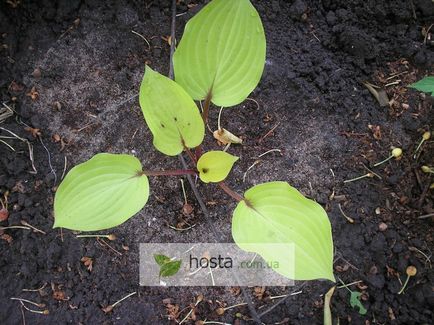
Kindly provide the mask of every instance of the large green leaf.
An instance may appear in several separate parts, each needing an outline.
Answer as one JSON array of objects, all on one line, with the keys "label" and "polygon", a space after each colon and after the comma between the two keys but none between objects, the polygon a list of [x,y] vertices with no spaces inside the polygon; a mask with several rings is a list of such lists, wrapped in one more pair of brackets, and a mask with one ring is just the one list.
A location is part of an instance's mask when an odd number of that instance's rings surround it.
[{"label": "large green leaf", "polygon": [[[334,281],[333,268],[333,243],[330,223],[326,213],[320,205],[313,201],[306,198],[286,182],[271,182],[255,186],[245,192],[245,200],[240,202],[234,211],[232,225],[232,233],[234,240],[242,250],[258,252],[265,260],[279,261],[281,265],[285,265],[284,255],[294,247],[294,257],[295,265],[291,268],[279,267],[276,271],[295,280],[310,280],[323,278]],[[284,244],[273,249],[264,244]]]},{"label": "large green leaf", "polygon": [[59,186],[55,195],[54,208],[55,219],[54,228],[59,227],[83,231],[95,231],[114,227],[124,222],[138,212],[146,204],[149,194],[149,185],[147,176],[138,174],[142,171],[142,166],[137,158],[129,155],[100,153],[89,160],[72,168]]},{"label": "large green leaf", "polygon": [[266,49],[265,35],[261,20],[256,10],[248,0],[214,0],[207,5],[194,17],[187,23],[183,36],[174,55],[175,80],[196,100],[204,100],[210,92],[212,102],[219,106],[229,107],[240,103],[249,95],[259,82],[264,68]]},{"label": "large green leaf", "polygon": [[185,146],[191,148],[198,146],[202,143],[204,136],[204,124],[198,108],[192,99],[180,86],[170,79],[154,71],[147,66],[143,80],[141,84],[139,98],[140,104],[145,120],[153,135],[153,142],[155,147],[161,152],[172,157],[182,152]]},{"label": "large green leaf", "polygon": [[422,92],[431,93],[432,96],[434,96],[434,76],[428,76],[424,78],[408,86],[408,87],[417,89],[418,90]]},{"label": "large green leaf", "polygon": [[206,183],[213,182],[219,182],[224,180],[227,176],[231,170],[233,165],[239,158],[223,151],[209,151],[201,156],[197,163],[197,169],[199,172],[199,176],[202,181]]}]

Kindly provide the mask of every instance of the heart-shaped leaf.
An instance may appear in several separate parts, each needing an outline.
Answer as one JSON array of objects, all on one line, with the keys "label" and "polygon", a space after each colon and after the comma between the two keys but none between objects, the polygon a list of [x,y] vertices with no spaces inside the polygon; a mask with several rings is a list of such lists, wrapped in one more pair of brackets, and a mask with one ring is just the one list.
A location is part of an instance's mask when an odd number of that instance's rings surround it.
[{"label": "heart-shaped leaf", "polygon": [[217,105],[226,107],[236,105],[245,100],[259,82],[264,68],[266,49],[265,35],[261,20],[256,10],[249,0],[213,0],[207,5],[194,17],[187,23],[183,36],[174,55],[175,80],[196,100],[202,100],[210,96],[212,102]]},{"label": "heart-shaped leaf", "polygon": [[233,165],[239,158],[223,151],[209,151],[201,156],[197,163],[197,168],[199,172],[199,176],[202,181],[206,183],[213,182],[219,182],[224,180],[227,176],[231,170]]},{"label": "heart-shaped leaf", "polygon": [[[240,202],[234,211],[232,225],[232,233],[234,240],[241,249],[255,252],[262,256],[265,260],[278,261],[281,266],[275,270],[285,276],[295,280],[310,280],[323,278],[334,281],[333,268],[333,247],[331,227],[327,214],[321,206],[315,202],[306,198],[286,182],[271,182],[254,186],[245,193],[245,200]],[[294,248],[294,265],[285,264],[288,260],[285,256]],[[265,244],[283,244],[272,249]]]},{"label": "heart-shaped leaf", "polygon": [[154,71],[147,66],[143,80],[141,84],[139,98],[141,108],[146,122],[153,135],[153,143],[157,150],[167,155],[172,156],[176,155],[182,152],[185,146],[190,148],[194,148],[202,143],[204,136],[204,124],[202,118],[196,105],[192,99],[180,86],[170,79]]},{"label": "heart-shaped leaf", "polygon": [[130,155],[101,153],[96,155],[89,160],[72,168],[59,186],[55,195],[54,206],[55,222],[53,228],[61,227],[73,230],[88,231],[95,231],[114,227],[124,222],[138,212],[146,204],[149,194],[149,185],[147,176],[140,174],[142,167],[138,159]]}]

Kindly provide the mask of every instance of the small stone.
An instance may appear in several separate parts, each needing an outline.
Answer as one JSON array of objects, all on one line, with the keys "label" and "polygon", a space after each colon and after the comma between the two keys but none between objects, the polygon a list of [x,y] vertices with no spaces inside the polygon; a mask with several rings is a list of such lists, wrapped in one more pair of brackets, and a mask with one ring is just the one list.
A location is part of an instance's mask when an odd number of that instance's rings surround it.
[{"label": "small stone", "polygon": [[42,78],[41,77],[41,70],[39,68],[35,68],[32,74],[32,76],[36,79]]},{"label": "small stone", "polygon": [[384,232],[388,227],[388,225],[386,223],[382,222],[381,222],[378,227],[381,232]]}]

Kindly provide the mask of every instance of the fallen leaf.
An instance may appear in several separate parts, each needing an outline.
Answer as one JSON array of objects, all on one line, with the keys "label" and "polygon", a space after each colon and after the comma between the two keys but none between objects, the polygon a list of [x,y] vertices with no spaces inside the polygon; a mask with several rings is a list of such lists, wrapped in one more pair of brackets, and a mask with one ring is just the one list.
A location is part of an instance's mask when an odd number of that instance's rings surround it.
[{"label": "fallen leaf", "polygon": [[34,101],[38,99],[39,95],[38,91],[37,91],[35,86],[33,86],[31,90],[25,95],[29,97]]},{"label": "fallen leaf", "polygon": [[88,257],[87,258],[86,256],[81,258],[81,262],[83,262],[83,263],[87,268],[89,272],[91,272],[93,268],[93,262],[92,258]]},{"label": "fallen leaf", "polygon": [[236,136],[227,130],[223,128],[222,128],[213,132],[213,137],[221,143],[225,145],[230,144],[228,143],[237,144],[241,144],[243,140],[240,138]]},{"label": "fallen leaf", "polygon": [[28,132],[35,138],[38,138],[36,137],[41,136],[41,132],[40,129],[36,128],[28,127],[27,126],[24,130]]}]

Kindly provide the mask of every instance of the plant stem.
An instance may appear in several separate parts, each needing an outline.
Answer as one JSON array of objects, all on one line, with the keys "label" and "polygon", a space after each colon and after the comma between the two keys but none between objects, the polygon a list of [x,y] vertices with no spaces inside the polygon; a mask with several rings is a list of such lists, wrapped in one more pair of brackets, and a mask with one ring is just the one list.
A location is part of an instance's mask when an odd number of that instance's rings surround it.
[{"label": "plant stem", "polygon": [[184,149],[187,153],[190,159],[195,166],[197,162],[197,158],[196,157],[188,147],[184,146]]},{"label": "plant stem", "polygon": [[157,171],[145,170],[138,173],[138,176],[146,175],[147,176],[175,176],[190,175],[194,175],[198,174],[196,170],[188,169],[181,169],[177,170],[165,170]]},{"label": "plant stem", "polygon": [[238,202],[245,200],[243,199],[245,198],[241,195],[237,193],[228,187],[228,185],[223,182],[219,182],[218,184],[223,191],[227,193],[227,194]]},{"label": "plant stem", "polygon": [[207,123],[208,115],[209,115],[209,111],[212,95],[212,89],[210,89],[208,93],[206,98],[205,99],[204,106],[202,114],[202,117],[205,124]]},{"label": "plant stem", "polygon": [[367,174],[351,179],[343,181],[345,182],[343,183],[347,183],[355,181],[368,177],[373,177],[373,174],[371,173],[367,173]]},{"label": "plant stem", "polygon": [[411,276],[407,275],[406,281],[405,281],[403,286],[399,292],[398,291],[398,295],[402,294],[404,291],[409,281],[410,277]]},{"label": "plant stem", "polygon": [[378,166],[384,163],[393,158],[393,155],[390,156],[382,161],[378,163],[374,164],[374,167]]}]

